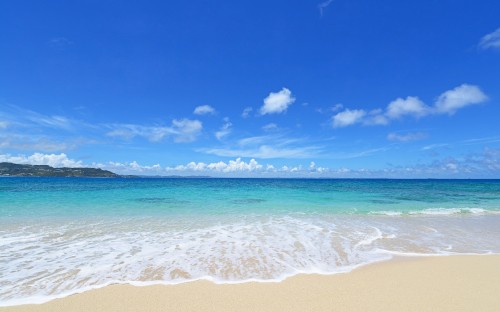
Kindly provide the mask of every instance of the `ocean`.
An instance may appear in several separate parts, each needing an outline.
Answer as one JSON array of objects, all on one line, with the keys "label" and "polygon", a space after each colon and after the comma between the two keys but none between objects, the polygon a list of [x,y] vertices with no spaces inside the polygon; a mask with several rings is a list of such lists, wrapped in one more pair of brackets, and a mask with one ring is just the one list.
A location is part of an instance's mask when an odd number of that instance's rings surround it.
[{"label": "ocean", "polygon": [[237,283],[249,281],[276,282],[300,273],[332,274],[350,271],[356,267],[401,256],[433,256],[500,253],[500,180],[427,180],[285,179],[240,179],[82,178],[10,178],[0,178],[0,306],[42,302],[114,283],[129,283],[134,285],[173,284],[203,279],[219,283]]}]

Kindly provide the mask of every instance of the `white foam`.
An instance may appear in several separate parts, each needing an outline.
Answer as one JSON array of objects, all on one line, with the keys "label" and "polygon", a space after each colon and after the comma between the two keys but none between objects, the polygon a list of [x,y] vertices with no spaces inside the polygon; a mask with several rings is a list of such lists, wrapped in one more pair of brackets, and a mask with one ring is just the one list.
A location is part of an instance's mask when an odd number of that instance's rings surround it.
[{"label": "white foam", "polygon": [[407,214],[408,215],[443,215],[466,214],[477,214],[475,215],[484,214],[500,214],[500,211],[496,210],[488,210],[480,208],[470,208],[466,207],[464,208],[431,208],[419,210],[414,210],[406,212],[398,211],[371,211],[370,214],[376,215],[399,216]]},{"label": "white foam", "polygon": [[333,274],[346,272],[363,265],[389,259],[395,255],[446,255],[460,253],[477,253],[500,252],[498,217],[494,215],[491,228],[474,224],[476,218],[447,218],[437,213],[435,218],[403,218],[351,215],[347,216],[331,215],[253,216],[216,217],[197,220],[166,218],[115,219],[67,223],[44,223],[30,226],[9,224],[9,231],[0,230],[0,249],[3,264],[0,268],[0,296],[0,306],[42,302],[95,288],[117,283],[129,283],[134,285],[175,284],[202,279],[220,283],[238,283],[251,281],[278,282],[292,275],[304,273]]},{"label": "white foam", "polygon": [[402,212],[398,211],[371,211],[370,214],[379,215],[395,216],[399,216],[402,215]]}]

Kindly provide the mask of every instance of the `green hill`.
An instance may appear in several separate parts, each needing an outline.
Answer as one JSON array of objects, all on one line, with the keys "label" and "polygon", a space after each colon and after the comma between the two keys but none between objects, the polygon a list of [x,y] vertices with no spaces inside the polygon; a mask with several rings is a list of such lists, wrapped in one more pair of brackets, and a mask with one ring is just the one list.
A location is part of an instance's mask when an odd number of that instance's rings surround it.
[{"label": "green hill", "polygon": [[46,165],[32,165],[18,164],[3,162],[0,165],[0,176],[11,176],[34,177],[119,177],[119,175],[109,171],[96,168],[56,168]]}]

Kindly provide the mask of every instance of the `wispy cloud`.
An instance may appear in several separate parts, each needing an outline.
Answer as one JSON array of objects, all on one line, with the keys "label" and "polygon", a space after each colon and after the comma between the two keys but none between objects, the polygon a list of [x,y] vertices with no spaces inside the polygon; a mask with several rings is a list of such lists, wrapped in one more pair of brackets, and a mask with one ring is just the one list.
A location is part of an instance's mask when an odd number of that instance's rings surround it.
[{"label": "wispy cloud", "polygon": [[6,125],[14,127],[28,128],[39,127],[49,128],[70,131],[80,127],[87,126],[84,122],[58,115],[49,115],[43,114],[27,109],[25,109],[15,105],[5,105],[0,112],[0,116],[3,120],[2,122]]},{"label": "wispy cloud", "polygon": [[335,0],[327,0],[323,2],[322,2],[317,6],[319,10],[321,16],[323,16],[324,10]]},{"label": "wispy cloud", "polygon": [[0,135],[0,149],[8,150],[31,151],[53,152],[57,152],[73,150],[79,145],[83,144],[84,140],[76,138],[72,142],[68,140],[56,140],[43,136],[28,135],[24,135],[13,133],[8,133],[10,134]]},{"label": "wispy cloud", "polygon": [[198,120],[182,119],[178,120],[174,119],[171,126],[145,126],[133,124],[112,124],[107,127],[112,129],[106,134],[111,137],[116,137],[128,140],[138,136],[143,137],[152,142],[158,142],[162,140],[166,137],[172,136],[175,142],[190,142],[195,141],[201,132],[203,127],[202,122]]},{"label": "wispy cloud", "polygon": [[262,127],[262,131],[263,130],[267,132],[278,130],[278,126],[274,123],[270,123],[265,125]]},{"label": "wispy cloud", "polygon": [[48,40],[47,44],[51,47],[54,48],[61,48],[72,45],[73,43],[72,41],[65,37],[55,37]]},{"label": "wispy cloud", "polygon": [[496,30],[482,37],[479,43],[479,47],[482,49],[500,49],[500,28],[497,28]]},{"label": "wispy cloud", "polygon": [[255,148],[242,149],[220,148],[199,149],[199,151],[209,154],[226,157],[247,157],[264,159],[279,158],[296,159],[311,158],[316,157],[320,152],[322,148],[314,146],[298,147],[275,147],[267,145],[262,145]]},{"label": "wispy cloud", "polygon": [[335,113],[341,111],[344,107],[344,105],[340,103],[338,103],[334,105],[325,109],[325,108],[317,108],[316,107],[315,112],[322,114],[328,114]]},{"label": "wispy cloud", "polygon": [[372,148],[364,150],[351,152],[345,152],[331,153],[327,155],[328,158],[333,159],[351,159],[369,156],[377,153],[384,152],[390,149],[390,146],[384,146],[382,147]]},{"label": "wispy cloud", "polygon": [[251,107],[248,107],[244,108],[244,109],[241,115],[242,118],[248,118],[250,114],[253,110],[253,108]]},{"label": "wispy cloud", "polygon": [[220,130],[215,133],[215,137],[219,140],[221,140],[230,134],[232,131],[231,126],[232,128],[232,123],[228,120],[230,119],[226,117],[225,119],[224,117],[224,123],[221,127]]},{"label": "wispy cloud", "polygon": [[448,143],[440,143],[438,144],[433,144],[427,145],[423,147],[422,148],[423,151],[432,150],[439,148],[451,147],[450,146],[452,145]]},{"label": "wispy cloud", "polygon": [[434,150],[440,148],[451,148],[459,146],[463,146],[478,145],[485,144],[496,143],[500,142],[500,136],[494,136],[490,137],[478,138],[462,140],[457,142],[441,143],[433,144],[422,147],[424,148],[421,149],[425,151],[430,150]]},{"label": "wispy cloud", "polygon": [[417,132],[413,133],[400,134],[396,133],[389,133],[386,138],[390,141],[405,142],[420,140],[427,138],[428,134],[426,133],[420,132]]},{"label": "wispy cloud", "polygon": [[265,143],[270,143],[280,139],[283,137],[280,135],[264,135],[262,136],[258,136],[246,137],[238,140],[237,143],[238,145],[242,146],[257,145]]}]

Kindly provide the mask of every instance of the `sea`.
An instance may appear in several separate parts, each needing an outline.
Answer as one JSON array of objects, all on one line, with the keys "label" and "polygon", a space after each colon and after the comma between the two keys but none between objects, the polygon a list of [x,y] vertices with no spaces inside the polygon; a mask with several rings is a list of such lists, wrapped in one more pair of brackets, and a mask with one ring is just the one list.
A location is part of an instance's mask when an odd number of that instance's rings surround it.
[{"label": "sea", "polygon": [[160,178],[25,178],[0,178],[0,306],[39,303],[116,283],[126,283],[134,285],[173,284],[206,279],[216,283],[279,282],[291,276],[304,273],[331,274],[348,272],[360,266],[401,256],[483,255],[500,253],[500,180],[402,180],[380,179],[294,179]]}]

